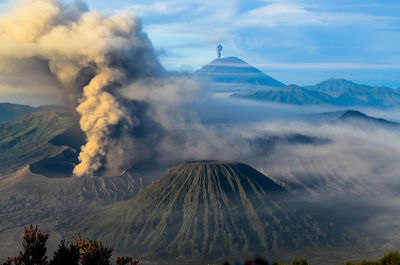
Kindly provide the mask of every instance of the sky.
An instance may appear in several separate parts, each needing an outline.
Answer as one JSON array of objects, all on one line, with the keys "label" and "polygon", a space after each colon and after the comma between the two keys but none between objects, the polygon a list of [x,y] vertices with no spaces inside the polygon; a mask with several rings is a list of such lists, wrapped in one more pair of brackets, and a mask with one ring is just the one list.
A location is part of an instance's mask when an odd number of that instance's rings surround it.
[{"label": "sky", "polygon": [[[171,0],[167,1],[151,0],[87,0],[88,8],[109,12],[117,12],[121,10],[132,10],[141,18],[144,28],[156,49],[162,63],[168,70],[192,72],[216,58],[215,46],[220,43],[224,47],[222,53],[224,57],[236,56],[257,67],[285,84],[311,85],[330,78],[343,78],[368,85],[387,86],[394,88],[400,87],[400,2],[396,0],[258,0]],[[4,13],[9,7],[8,0],[0,0],[0,8]]]}]

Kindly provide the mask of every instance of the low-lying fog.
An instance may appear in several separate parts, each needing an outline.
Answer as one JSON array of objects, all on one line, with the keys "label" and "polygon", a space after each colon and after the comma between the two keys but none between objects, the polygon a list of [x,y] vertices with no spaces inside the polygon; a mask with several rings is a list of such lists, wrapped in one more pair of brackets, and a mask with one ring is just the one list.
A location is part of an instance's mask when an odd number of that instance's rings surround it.
[{"label": "low-lying fog", "polygon": [[[263,103],[235,100],[229,98],[208,94],[194,104],[186,107],[186,113],[193,111],[198,119],[189,134],[185,134],[181,139],[186,139],[176,152],[167,151],[170,159],[184,160],[195,159],[210,159],[233,160],[244,162],[256,168],[294,193],[333,211],[338,219],[348,219],[347,226],[380,242],[387,248],[399,248],[400,244],[398,238],[399,224],[395,221],[399,218],[400,206],[400,126],[388,126],[378,123],[361,121],[357,118],[349,120],[340,120],[341,116],[347,108],[317,106],[313,107]],[[391,121],[400,121],[400,114],[396,112],[353,107],[365,114],[377,118],[385,118]]]}]

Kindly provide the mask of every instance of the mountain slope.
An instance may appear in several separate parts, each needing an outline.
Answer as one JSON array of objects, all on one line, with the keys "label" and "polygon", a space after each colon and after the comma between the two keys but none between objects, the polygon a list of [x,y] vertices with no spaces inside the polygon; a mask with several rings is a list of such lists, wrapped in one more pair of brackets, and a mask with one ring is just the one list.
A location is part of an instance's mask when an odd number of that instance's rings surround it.
[{"label": "mountain slope", "polygon": [[387,128],[398,129],[400,128],[400,124],[398,123],[389,121],[382,118],[377,118],[369,116],[361,112],[354,110],[348,110],[343,113],[339,118],[339,122],[344,122],[348,124],[360,127],[361,126],[370,126],[368,127],[374,126],[378,128]]},{"label": "mountain slope", "polygon": [[282,87],[286,85],[276,80],[264,73],[258,69],[252,66],[240,59],[236,57],[228,57],[224,58],[217,58],[194,73],[199,77],[208,79],[214,83],[221,86],[225,85],[230,88],[237,86],[246,87],[258,87],[262,86],[267,87]]},{"label": "mountain slope", "polygon": [[36,108],[30,106],[8,103],[0,103],[0,123],[6,122],[10,120],[12,120],[24,114],[26,114],[31,113],[36,111]]},{"label": "mountain slope", "polygon": [[6,123],[0,124],[0,175],[14,170],[33,161],[56,154],[64,147],[57,147],[47,142],[51,139],[60,134],[72,126],[73,122],[72,116],[68,112],[58,111],[46,111],[44,112],[37,112],[21,116],[17,119]]},{"label": "mountain slope", "polygon": [[[21,227],[31,224],[38,224],[52,234],[49,247],[54,249],[56,242],[53,239],[61,237],[57,229],[53,230],[54,226],[59,222],[64,220],[73,214],[80,212],[131,198],[134,195],[145,186],[143,179],[132,171],[127,171],[123,175],[114,177],[98,177],[94,178],[88,177],[50,178],[40,175],[32,173],[27,166],[4,179],[0,179],[0,238],[8,238],[0,241],[0,260],[4,260],[6,256],[18,255],[17,248],[20,244],[21,236]],[[61,236],[65,238],[65,233]]]},{"label": "mountain slope", "polygon": [[250,94],[233,94],[232,97],[237,98],[248,99],[262,101],[268,101],[288,104],[305,105],[324,105],[333,104],[334,100],[331,96],[317,91],[311,91],[295,85],[291,85],[289,86],[272,90],[263,90]]},{"label": "mountain slope", "polygon": [[330,79],[313,86],[304,87],[309,90],[317,91],[328,94],[336,99],[336,105],[351,106],[361,105],[382,108],[389,108],[394,107],[400,105],[400,95],[394,90],[390,88],[384,87],[374,87],[358,84],[347,80],[341,79]]},{"label": "mountain slope", "polygon": [[336,79],[332,78],[311,86],[305,86],[306,89],[316,91],[322,92],[330,95],[334,97],[337,97],[341,95],[345,90],[349,90],[362,86],[354,83],[353,82],[342,79]]},{"label": "mountain slope", "polygon": [[347,106],[365,106],[379,108],[392,108],[400,106],[400,94],[396,91],[390,88],[384,87],[372,87],[358,84],[342,79],[330,79],[313,86],[300,87],[296,85],[292,85],[275,89],[266,89],[255,91],[254,90],[244,91],[236,90],[237,93],[232,95],[234,97],[254,100],[276,102],[281,103],[301,105],[324,105]]},{"label": "mountain slope", "polygon": [[195,161],[181,164],[142,191],[132,199],[107,209],[77,217],[74,222],[68,222],[75,229],[85,234],[111,243],[117,248],[128,252],[133,251],[141,256],[154,257],[166,256],[171,257],[221,257],[227,255],[239,255],[251,252],[275,252],[291,249],[314,246],[325,240],[328,235],[327,231],[311,218],[298,212],[287,202],[293,197],[290,193],[264,175],[247,165],[234,162],[208,161]]}]

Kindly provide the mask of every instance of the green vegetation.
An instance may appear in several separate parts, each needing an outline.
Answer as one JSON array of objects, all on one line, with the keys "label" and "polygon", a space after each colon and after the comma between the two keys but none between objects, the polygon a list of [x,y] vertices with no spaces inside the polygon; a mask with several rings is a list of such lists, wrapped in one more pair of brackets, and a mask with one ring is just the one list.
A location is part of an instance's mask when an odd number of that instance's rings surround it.
[{"label": "green vegetation", "polygon": [[[28,228],[25,228],[22,244],[23,249],[17,257],[10,257],[2,265],[111,265],[111,258],[113,250],[111,247],[106,246],[101,242],[88,239],[82,239],[80,235],[75,239],[75,243],[69,243],[62,240],[54,254],[52,259],[48,263],[48,257],[45,255],[47,250],[46,245],[49,235],[42,232],[38,228],[32,225]],[[116,264],[119,265],[137,265],[139,261],[134,260],[130,257],[117,257]]]},{"label": "green vegetation", "polygon": [[24,114],[26,114],[31,113],[37,111],[37,108],[31,107],[32,106],[23,105],[8,103],[0,103],[0,123],[6,122],[14,119]]},{"label": "green vegetation", "polygon": [[69,113],[60,111],[46,111],[42,112],[37,112],[21,116],[20,118],[0,125],[0,175],[16,169],[31,162],[36,159],[42,158],[52,154],[55,147],[48,143],[49,140],[65,131],[72,126],[73,121],[71,116]]},{"label": "green vegetation", "polygon": [[396,251],[390,251],[380,258],[376,259],[375,261],[371,261],[363,260],[358,263],[353,263],[349,261],[345,262],[344,265],[399,265],[400,263],[400,254]]}]

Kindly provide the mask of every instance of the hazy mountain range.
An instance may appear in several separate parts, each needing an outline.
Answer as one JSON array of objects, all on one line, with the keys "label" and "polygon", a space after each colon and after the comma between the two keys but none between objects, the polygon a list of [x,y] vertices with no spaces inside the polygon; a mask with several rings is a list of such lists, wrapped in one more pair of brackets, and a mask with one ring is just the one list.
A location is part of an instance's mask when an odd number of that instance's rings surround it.
[{"label": "hazy mountain range", "polygon": [[[256,134],[258,126],[250,122],[239,125],[220,122],[197,125],[207,130],[221,130],[218,140],[224,140],[225,134],[237,134],[235,140],[226,143],[245,161],[239,162],[212,160],[182,161],[159,168],[128,168],[118,176],[76,177],[71,172],[78,162],[78,154],[86,139],[70,111],[52,106],[38,108],[1,102],[0,147],[0,236],[13,239],[0,243],[0,257],[13,254],[19,240],[20,227],[32,223],[41,224],[57,238],[71,237],[79,232],[114,246],[123,254],[136,254],[149,260],[165,257],[172,260],[202,258],[205,264],[210,260],[224,256],[241,256],[250,253],[267,253],[272,256],[299,253],[314,253],[322,249],[341,249],[346,256],[352,254],[345,247],[357,243],[357,247],[352,248],[355,254],[377,251],[381,237],[370,240],[362,225],[371,218],[363,213],[371,210],[370,206],[356,204],[358,198],[349,204],[347,196],[379,196],[386,194],[398,196],[398,185],[387,180],[391,178],[385,170],[390,161],[376,159],[376,154],[392,157],[394,152],[374,151],[375,145],[364,151],[365,138],[357,145],[351,144],[364,134],[384,132],[383,137],[397,135],[400,127],[398,123],[370,116],[355,110],[349,110],[347,106],[366,106],[382,108],[396,107],[399,96],[395,90],[358,85],[349,81],[334,79],[309,87],[287,86],[236,58],[221,58],[214,61],[197,72],[198,77],[209,80],[208,91],[232,93],[235,98],[253,99],[300,105],[341,105],[345,110],[305,115],[297,120],[303,124],[263,123],[269,130]],[[237,132],[249,126],[254,126],[254,131]],[[342,204],[339,199],[344,193],[346,202]],[[343,138],[349,138],[350,142],[338,143]],[[235,102],[231,97],[224,100]],[[196,146],[196,152],[203,146]],[[252,164],[256,169],[242,162]]]},{"label": "hazy mountain range", "polygon": [[330,79],[315,85],[302,87],[295,85],[291,85],[287,86],[240,59],[235,57],[229,57],[215,59],[196,72],[195,75],[209,82],[209,86],[212,91],[232,93],[232,97],[245,99],[301,105],[323,105],[346,106],[362,106],[378,108],[393,108],[400,105],[400,95],[399,90],[386,87],[373,87],[359,84],[343,79]]}]

